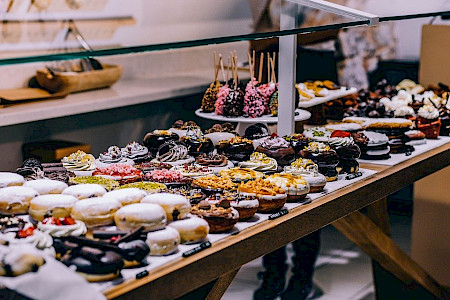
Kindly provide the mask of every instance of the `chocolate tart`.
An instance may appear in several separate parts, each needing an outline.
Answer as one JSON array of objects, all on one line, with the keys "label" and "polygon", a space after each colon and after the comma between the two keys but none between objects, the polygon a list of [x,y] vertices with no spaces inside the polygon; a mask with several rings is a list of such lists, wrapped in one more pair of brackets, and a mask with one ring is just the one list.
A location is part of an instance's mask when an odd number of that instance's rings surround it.
[{"label": "chocolate tart", "polygon": [[159,147],[166,142],[179,140],[179,136],[175,133],[165,130],[156,130],[154,131],[146,134],[143,140],[143,144],[148,148],[152,155],[156,155],[156,151],[157,152]]}]

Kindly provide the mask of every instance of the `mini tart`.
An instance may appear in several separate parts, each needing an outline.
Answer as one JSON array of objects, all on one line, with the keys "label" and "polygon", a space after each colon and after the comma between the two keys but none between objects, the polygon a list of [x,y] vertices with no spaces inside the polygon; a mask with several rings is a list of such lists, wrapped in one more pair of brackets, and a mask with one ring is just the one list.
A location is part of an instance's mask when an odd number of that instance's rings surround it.
[{"label": "mini tart", "polygon": [[88,228],[108,225],[112,224],[114,219],[114,214],[120,209],[121,205],[118,201],[111,199],[104,199],[101,197],[95,197],[76,202],[72,209],[71,215],[74,219],[79,220],[84,222]]},{"label": "mini tart", "polygon": [[276,185],[268,181],[261,179],[256,179],[258,180],[250,181],[245,183],[241,183],[238,188],[239,193],[245,196],[253,196],[257,197],[259,201],[259,205],[258,212],[266,213],[276,211],[282,208],[286,202],[287,196],[284,190]]},{"label": "mini tart", "polygon": [[225,155],[215,154],[200,154],[196,159],[196,163],[202,166],[211,167],[222,167],[227,165],[228,163],[228,159]]},{"label": "mini tart", "polygon": [[230,179],[230,180],[239,182],[241,181],[252,180],[265,177],[264,176],[264,174],[260,172],[252,170],[252,169],[236,167],[237,168],[232,168],[220,171],[219,175],[224,178]]},{"label": "mini tart", "polygon": [[281,174],[277,173],[269,176],[265,179],[271,182],[282,188],[286,193],[288,202],[295,202],[305,198],[310,189],[309,183],[300,176],[296,176],[291,174],[285,173]]},{"label": "mini tart", "polygon": [[55,180],[43,179],[36,179],[38,180],[33,180],[25,182],[23,186],[29,187],[32,188],[37,191],[40,195],[51,194],[61,194],[63,190],[67,188],[69,186],[65,183],[60,181]]},{"label": "mini tart", "polygon": [[180,244],[181,240],[179,232],[175,229],[169,226],[165,228],[160,230],[147,233],[146,242],[150,249],[150,256],[161,256],[171,254],[178,250],[178,245]]},{"label": "mini tart", "polygon": [[29,204],[32,199],[39,195],[37,191],[33,189],[28,187],[18,186],[8,186],[10,187],[0,188],[0,214],[6,215],[10,215],[25,214],[28,212]]},{"label": "mini tart", "polygon": [[172,222],[168,224],[168,226],[175,229],[180,233],[181,243],[196,243],[205,240],[210,230],[209,225],[207,221],[201,218],[194,216],[185,219]]},{"label": "mini tart", "polygon": [[[237,210],[231,207],[229,201],[225,200],[217,204],[211,204],[206,201],[203,201],[198,204],[192,206],[191,213],[200,217],[207,221],[209,225],[210,229],[210,233],[218,233],[227,232],[231,230],[237,222],[239,218],[239,214]],[[223,203],[228,203],[224,206]]]},{"label": "mini tart", "polygon": [[141,203],[151,203],[160,205],[164,210],[166,214],[167,221],[172,221],[186,218],[189,213],[191,209],[191,205],[188,199],[184,196],[175,194],[167,193],[158,193],[152,194],[147,196],[141,200]]},{"label": "mini tart", "polygon": [[131,183],[125,184],[117,188],[117,190],[129,188],[137,188],[145,191],[150,194],[152,193],[156,193],[167,188],[165,184],[161,183],[153,182],[133,182],[135,183]]},{"label": "mini tart", "polygon": [[18,174],[10,172],[0,172],[0,188],[2,188],[10,186],[20,186],[24,184],[26,182],[25,181],[24,177]]},{"label": "mini tart", "polygon": [[144,145],[145,145],[152,154],[155,155],[158,150],[159,147],[166,142],[171,141],[176,141],[180,138],[177,134],[167,130],[154,130],[153,132],[149,133],[146,134],[143,140]]},{"label": "mini tart", "polygon": [[164,210],[160,205],[149,203],[138,203],[125,206],[121,208],[116,212],[114,216],[114,220],[116,225],[119,230],[127,231],[131,231],[143,227],[145,231],[152,231],[161,229],[165,227],[167,219],[166,218],[166,214]]},{"label": "mini tart", "polygon": [[267,156],[266,154],[258,152],[253,152],[250,157],[249,161],[239,162],[238,166],[241,168],[246,168],[251,169],[255,171],[262,172],[276,172],[278,168],[278,164],[276,160],[272,158]]},{"label": "mini tart", "polygon": [[145,174],[145,179],[150,181],[169,184],[172,183],[176,183],[181,184],[186,183],[191,180],[190,179],[186,177],[182,176],[181,172],[170,170],[163,169],[161,170],[155,170],[149,173]]},{"label": "mini tart", "polygon": [[75,185],[78,184],[96,184],[101,186],[108,191],[114,190],[115,188],[119,187],[119,182],[116,181],[112,179],[105,178],[98,176],[78,176],[76,177],[71,177],[69,180],[69,184]]},{"label": "mini tart", "polygon": [[123,206],[135,203],[139,203],[147,194],[147,192],[141,189],[137,188],[122,188],[124,189],[120,189],[113,191],[109,192],[103,195],[103,199],[113,199],[117,201]]},{"label": "mini tart", "polygon": [[85,223],[79,220],[75,220],[71,218],[59,218],[49,217],[38,223],[37,228],[41,231],[46,233],[53,237],[57,237],[78,236],[84,235],[87,231]]},{"label": "mini tart", "polygon": [[71,211],[72,207],[78,200],[78,199],[70,195],[52,194],[47,195],[41,195],[36,197],[30,201],[29,214],[34,220],[38,221],[42,221],[46,217],[50,216],[59,217],[66,217],[70,216]]},{"label": "mini tart", "polygon": [[226,141],[220,141],[217,146],[218,152],[227,156],[229,160],[240,161],[244,161],[249,159],[251,154],[254,152],[253,141],[248,139],[236,136],[236,137],[230,139]]},{"label": "mini tart", "polygon": [[195,178],[198,177],[205,176],[213,174],[212,170],[206,166],[190,165],[184,164],[186,165],[175,166],[170,170],[175,171],[176,171],[180,172],[183,177]]},{"label": "mini tart", "polygon": [[221,177],[219,177],[215,175],[209,175],[211,176],[207,176],[199,178],[193,180],[192,184],[193,186],[197,186],[201,188],[206,192],[216,191],[219,190],[234,190],[238,186],[229,179]]},{"label": "mini tart", "polygon": [[217,204],[224,200],[229,200],[231,207],[237,210],[239,214],[239,220],[245,220],[249,219],[253,217],[257,211],[259,206],[259,202],[257,198],[253,196],[249,196],[241,195],[237,193],[228,193],[224,194],[218,194],[212,195],[206,199],[209,203],[213,204]]},{"label": "mini tart", "polygon": [[173,166],[189,163],[192,163],[195,159],[188,155],[188,147],[184,143],[176,141],[170,141],[161,145],[156,152],[154,162],[165,163],[169,164]]},{"label": "mini tart", "polygon": [[88,198],[99,197],[103,196],[107,192],[105,188],[100,185],[96,184],[80,184],[78,185],[74,185],[66,188],[62,193],[63,194],[67,195],[71,195],[79,199],[80,200],[86,199]]}]

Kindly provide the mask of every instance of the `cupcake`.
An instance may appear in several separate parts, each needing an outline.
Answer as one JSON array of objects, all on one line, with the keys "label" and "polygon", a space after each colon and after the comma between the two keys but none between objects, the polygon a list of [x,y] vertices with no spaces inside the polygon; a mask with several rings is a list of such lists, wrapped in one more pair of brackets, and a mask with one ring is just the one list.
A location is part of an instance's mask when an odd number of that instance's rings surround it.
[{"label": "cupcake", "polygon": [[441,121],[439,117],[439,112],[437,108],[431,105],[425,105],[418,110],[418,116],[416,125],[418,130],[424,132],[427,139],[436,139],[439,134],[441,126]]},{"label": "cupcake", "polygon": [[135,162],[133,163],[138,163],[142,162],[149,161],[153,158],[152,157],[147,148],[147,147],[144,146],[135,141],[133,141],[125,146],[125,147],[121,149],[122,153],[123,156],[127,158],[131,159]]},{"label": "cupcake", "polygon": [[209,233],[218,233],[227,232],[231,230],[237,222],[239,218],[239,214],[237,210],[231,207],[229,200],[223,200],[216,204],[211,204],[207,201],[201,201],[198,205],[193,205],[191,209],[191,213],[207,221],[209,225],[210,229]]},{"label": "cupcake", "polygon": [[330,146],[320,142],[312,142],[304,149],[300,153],[303,158],[310,159],[318,165],[319,171],[322,174],[326,177],[327,181],[333,181],[337,180],[338,173],[336,168],[339,163],[339,157],[335,150],[331,149]]},{"label": "cupcake", "polygon": [[205,200],[212,204],[219,204],[222,200],[226,200],[230,202],[231,207],[235,209],[239,212],[239,220],[245,220],[249,219],[254,216],[257,211],[259,206],[259,202],[257,198],[252,196],[247,196],[241,195],[235,192],[226,192],[222,194],[221,193],[213,194],[207,198]]},{"label": "cupcake", "polygon": [[346,173],[356,173],[359,169],[359,164],[356,159],[360,157],[361,153],[360,149],[355,143],[349,132],[341,131],[334,131],[331,136],[328,142],[331,148],[335,150],[339,157],[339,161],[338,168],[339,169]]},{"label": "cupcake", "polygon": [[249,160],[250,156],[254,151],[253,142],[248,139],[236,136],[236,137],[230,139],[226,141],[220,141],[217,147],[218,152],[227,156],[229,160],[236,161],[240,161]]},{"label": "cupcake", "polygon": [[265,179],[275,184],[280,187],[286,192],[287,196],[287,202],[297,202],[305,198],[310,189],[309,183],[299,175],[294,175],[287,173],[278,173],[270,175]]},{"label": "cupcake", "polygon": [[310,193],[315,193],[323,191],[326,184],[326,177],[318,172],[318,165],[309,159],[299,158],[293,162],[292,162],[290,166],[284,166],[284,172],[297,176],[301,176],[305,180],[307,181],[310,187]]},{"label": "cupcake", "polygon": [[238,190],[239,194],[246,196],[250,196],[258,198],[259,203],[258,212],[264,213],[268,213],[280,210],[284,205],[286,201],[287,196],[284,190],[275,184],[269,181],[261,179],[254,180],[239,184]]},{"label": "cupcake", "polygon": [[198,127],[189,127],[187,131],[185,136],[181,137],[180,140],[184,142],[188,149],[188,154],[192,156],[196,157],[204,153],[209,153],[213,151],[214,147],[213,143],[210,138],[204,136],[200,128]]},{"label": "cupcake", "polygon": [[95,160],[94,156],[91,154],[87,154],[80,150],[73,153],[68,156],[62,158],[61,160],[63,167],[70,171],[74,172],[77,175],[81,176],[86,175],[86,176],[91,175],[94,170],[96,169]]},{"label": "cupcake", "polygon": [[442,125],[441,126],[440,135],[445,136],[449,136],[450,134],[450,102],[448,97],[446,101],[439,109],[439,114],[441,121]]},{"label": "cupcake", "polygon": [[255,149],[256,152],[260,152],[265,154],[270,157],[274,158],[280,166],[289,165],[295,158],[295,152],[293,148],[287,141],[275,134],[272,134],[272,136],[262,141],[260,145]]},{"label": "cupcake", "polygon": [[264,173],[276,172],[278,168],[278,164],[276,160],[273,158],[267,156],[266,154],[258,152],[253,152],[255,153],[252,153],[249,160],[243,162],[239,162],[238,166],[241,168],[245,168]]},{"label": "cupcake", "polygon": [[290,144],[293,148],[295,152],[296,156],[300,156],[300,151],[304,149],[304,148],[308,146],[309,142],[311,142],[311,139],[302,134],[295,133],[288,136],[284,136],[283,138],[290,143]]},{"label": "cupcake", "polygon": [[168,130],[154,130],[153,132],[149,133],[146,134],[143,140],[144,145],[145,145],[152,154],[155,155],[161,145],[169,141],[176,141],[180,138],[177,134],[172,132]]}]

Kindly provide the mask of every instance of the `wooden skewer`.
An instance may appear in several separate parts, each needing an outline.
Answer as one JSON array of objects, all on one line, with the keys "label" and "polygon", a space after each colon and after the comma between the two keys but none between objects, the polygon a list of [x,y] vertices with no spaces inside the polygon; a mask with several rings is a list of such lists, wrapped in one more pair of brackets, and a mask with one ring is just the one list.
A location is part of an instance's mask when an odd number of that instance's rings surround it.
[{"label": "wooden skewer", "polygon": [[251,77],[250,81],[253,87],[254,87],[253,81],[254,75],[253,73],[254,71],[252,60],[252,56],[251,58],[250,53],[248,53],[249,67],[250,75],[250,79]]},{"label": "wooden skewer", "polygon": [[214,82],[218,80],[217,79],[219,68],[217,66],[217,54],[215,50],[213,55],[214,63]]},{"label": "wooden skewer", "polygon": [[221,54],[219,54],[219,62],[222,75],[223,79],[223,80],[225,83],[226,85],[227,78],[226,80],[225,74],[223,62],[223,58]]},{"label": "wooden skewer", "polygon": [[258,82],[261,83],[262,79],[262,74],[264,62],[264,53],[262,53],[260,54],[259,67]]},{"label": "wooden skewer", "polygon": [[271,61],[270,54],[271,53],[267,52],[267,69],[268,73],[267,82],[271,82]]}]

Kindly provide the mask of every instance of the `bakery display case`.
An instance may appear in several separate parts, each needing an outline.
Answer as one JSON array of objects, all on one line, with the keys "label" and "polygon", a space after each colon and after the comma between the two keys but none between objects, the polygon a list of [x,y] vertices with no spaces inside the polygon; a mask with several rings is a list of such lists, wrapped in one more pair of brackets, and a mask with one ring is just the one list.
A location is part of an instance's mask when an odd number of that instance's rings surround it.
[{"label": "bakery display case", "polygon": [[[57,22],[65,28],[64,34],[75,28],[65,25],[75,23],[80,29],[68,46],[60,44],[53,48],[43,45],[32,54],[22,40],[14,46],[25,50],[16,56],[11,52],[0,55],[0,69],[36,72],[36,81],[30,80],[30,89],[44,89],[51,94],[66,93],[63,99],[26,98],[26,103],[16,103],[1,95],[0,126],[8,131],[12,127],[33,128],[35,122],[77,116],[83,121],[83,114],[103,112],[106,117],[117,109],[192,94],[201,96],[191,114],[198,121],[212,120],[221,122],[208,129],[191,122],[178,121],[171,126],[129,130],[127,145],[109,132],[108,143],[97,156],[80,150],[64,156],[60,163],[44,163],[30,159],[14,172],[0,172],[0,200],[10,189],[26,198],[18,209],[19,214],[28,212],[35,224],[10,216],[5,221],[21,224],[17,236],[11,237],[2,232],[0,240],[8,240],[13,248],[18,239],[42,235],[47,242],[38,243],[46,254],[31,250],[32,265],[17,269],[0,262],[0,283],[6,292],[49,299],[66,290],[72,298],[76,289],[94,297],[133,299],[150,296],[155,299],[175,299],[210,284],[208,299],[220,299],[242,265],[331,223],[383,268],[408,285],[411,292],[418,286],[434,297],[443,297],[445,293],[441,284],[429,275],[389,238],[386,196],[448,166],[450,137],[440,136],[434,125],[434,110],[417,108],[415,119],[381,113],[380,106],[386,111],[394,96],[399,103],[407,96],[400,92],[420,87],[407,82],[403,88],[386,84],[363,92],[327,79],[297,82],[297,44],[312,34],[358,27],[363,31],[388,22],[450,15],[447,10],[384,16],[320,0],[288,0],[278,11],[279,29],[264,28],[256,32],[244,27],[223,26],[213,34],[207,30],[184,37],[182,33],[154,38],[150,35],[117,43],[116,37],[135,31],[136,35],[145,31],[147,24],[137,10],[150,10],[149,3],[134,0],[135,8],[118,9],[118,1],[104,1],[96,6],[90,1],[66,1],[67,5],[39,6],[40,1],[10,1],[0,14],[3,19],[3,30],[16,30],[11,25]],[[306,128],[303,134],[295,134],[295,121],[305,121],[315,115],[304,108],[328,103],[337,99],[349,105],[342,123],[321,127]],[[247,54],[248,41],[263,41],[277,37],[279,45],[278,57],[263,53],[257,65],[254,53]],[[93,42],[82,30],[91,26],[111,26],[118,32],[109,34],[110,42]],[[298,24],[306,8],[316,12],[327,12],[339,17],[327,19],[319,25]],[[73,285],[51,285],[47,279],[56,270],[73,281]],[[108,71],[110,65],[120,67],[120,73],[101,75],[101,85],[96,85],[97,72]],[[417,118],[417,128],[426,135],[426,145],[418,132],[406,134]],[[39,284],[49,288],[36,294],[24,287]],[[448,101],[448,90],[441,86],[434,96]],[[185,54],[184,49],[196,49],[210,61],[189,53]],[[270,135],[269,129],[263,124],[276,123],[277,134]],[[78,3],[90,12],[84,17],[74,6]],[[156,10],[151,12],[158,22],[165,23],[162,14]],[[438,108],[432,95],[424,106]],[[255,15],[269,1],[256,2]],[[2,244],[0,253],[5,259],[11,252]],[[11,82],[24,82],[24,76],[14,75]],[[415,102],[405,100],[409,113]],[[217,102],[220,92],[226,93],[221,104]],[[11,215],[6,208],[0,207],[1,215]],[[9,39],[2,47],[13,49]],[[84,282],[72,269],[91,282]],[[53,259],[51,250],[64,265]],[[13,87],[3,83],[4,91]],[[368,217],[359,211],[368,209]],[[70,70],[60,66],[70,63]],[[59,34],[53,31],[51,41]],[[21,277],[23,271],[32,276]],[[187,24],[188,29],[199,25]]]}]

